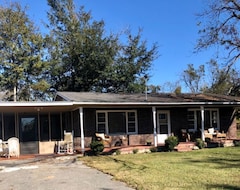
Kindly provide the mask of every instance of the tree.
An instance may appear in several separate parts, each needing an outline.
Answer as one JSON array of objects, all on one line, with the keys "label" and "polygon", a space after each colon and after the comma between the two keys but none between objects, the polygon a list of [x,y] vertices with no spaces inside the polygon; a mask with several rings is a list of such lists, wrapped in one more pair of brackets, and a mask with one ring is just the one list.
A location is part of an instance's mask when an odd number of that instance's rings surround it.
[{"label": "tree", "polygon": [[[199,32],[200,36],[195,50],[200,50],[208,48],[213,46],[217,46],[222,49],[226,52],[225,57],[223,57],[227,59],[227,65],[230,66],[236,62],[240,56],[239,50],[240,46],[239,26],[240,16],[240,2],[237,0],[211,0],[207,10],[203,11],[203,13],[199,15],[200,20],[199,26],[202,27]],[[205,23],[204,20],[206,17],[207,21]],[[222,50],[219,54],[223,54]]]},{"label": "tree", "polygon": [[184,70],[182,75],[181,76],[181,81],[182,79],[185,84],[187,88],[188,87],[192,93],[196,93],[199,92],[202,86],[203,76],[204,78],[205,72],[204,65],[200,65],[198,69],[195,69],[193,65],[194,64],[188,64],[188,69]]},{"label": "tree", "polygon": [[223,68],[220,68],[219,63],[218,65],[217,61],[212,59],[207,63],[209,66],[209,72],[208,70],[210,80],[209,84],[207,88],[204,89],[206,90],[204,91],[218,94],[231,95],[236,95],[240,93],[238,92],[237,91],[237,87],[239,87],[239,72],[238,72],[234,69],[233,68],[226,72],[227,71]]},{"label": "tree", "polygon": [[[15,91],[14,100],[28,100],[41,99],[45,92],[49,87],[48,83],[44,80],[44,75],[47,71],[47,63],[43,61],[44,45],[44,39],[33,24],[25,13],[25,9],[24,11],[18,3],[14,3],[7,7],[0,6],[0,56],[0,84],[1,90],[5,90],[11,92]],[[11,95],[8,99],[13,99]],[[38,92],[38,96],[36,97],[36,92]]]},{"label": "tree", "polygon": [[96,21],[92,20],[91,12],[85,12],[82,6],[77,13],[72,0],[62,0],[58,1],[52,0],[48,0],[48,4],[50,7],[48,14],[52,36],[49,36],[53,39],[49,51],[51,61],[56,63],[53,69],[53,78],[55,90],[80,91],[87,91],[116,92],[122,91],[129,92],[133,92],[140,91],[144,85],[142,78],[150,67],[155,54],[156,54],[156,45],[148,52],[146,42],[142,42],[140,32],[135,37],[129,33],[127,34],[128,44],[121,44],[119,41],[119,35],[109,34],[111,35],[106,35],[104,21]]},{"label": "tree", "polygon": [[148,81],[150,77],[148,72],[151,67],[151,63],[157,56],[157,45],[155,44],[148,50],[147,46],[147,42],[141,40],[141,30],[138,31],[137,35],[133,35],[129,30],[125,33],[127,37],[127,44],[118,44],[118,50],[117,54],[114,58],[114,62],[108,66],[103,73],[102,78],[98,86],[105,91],[110,92],[125,92],[129,93],[138,92],[144,92]]},{"label": "tree", "polygon": [[193,64],[188,64],[188,69],[184,70],[183,74],[181,75],[181,79],[190,90],[193,93],[203,92],[219,94],[230,95],[234,95],[239,94],[238,89],[240,85],[239,74],[235,69],[230,69],[226,72],[224,68],[221,68],[217,62],[217,61],[212,59],[207,63],[208,67],[204,65],[200,65],[198,69],[194,68]]}]

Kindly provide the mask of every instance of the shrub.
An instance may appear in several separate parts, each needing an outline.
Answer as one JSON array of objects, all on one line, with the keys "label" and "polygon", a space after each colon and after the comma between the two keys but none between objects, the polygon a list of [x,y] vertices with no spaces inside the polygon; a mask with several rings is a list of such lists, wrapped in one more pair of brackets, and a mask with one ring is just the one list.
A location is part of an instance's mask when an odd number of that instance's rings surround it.
[{"label": "shrub", "polygon": [[115,151],[116,155],[120,155],[121,153],[122,152],[118,149]]},{"label": "shrub", "polygon": [[197,138],[196,141],[196,146],[200,149],[201,149],[205,147],[205,143],[204,142],[201,138]]},{"label": "shrub", "polygon": [[90,147],[93,153],[93,154],[98,155],[102,152],[103,152],[104,148],[104,146],[102,142],[103,141],[99,141],[95,140],[91,142]]},{"label": "shrub", "polygon": [[151,147],[150,150],[150,152],[158,152],[158,148],[156,147]]},{"label": "shrub", "polygon": [[137,149],[133,149],[133,154],[137,154],[139,150]]},{"label": "shrub", "polygon": [[235,140],[234,143],[235,146],[240,146],[240,140]]},{"label": "shrub", "polygon": [[173,151],[175,146],[179,145],[178,144],[178,138],[175,136],[172,136],[168,137],[165,141],[165,147],[167,150],[168,151]]}]

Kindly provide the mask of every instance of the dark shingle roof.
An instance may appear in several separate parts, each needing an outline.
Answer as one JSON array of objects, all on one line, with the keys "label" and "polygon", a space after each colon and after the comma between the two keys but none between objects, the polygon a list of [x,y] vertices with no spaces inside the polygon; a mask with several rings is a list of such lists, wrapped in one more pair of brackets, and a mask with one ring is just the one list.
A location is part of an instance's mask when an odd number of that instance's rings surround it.
[{"label": "dark shingle roof", "polygon": [[186,93],[178,94],[170,93],[166,93],[148,94],[146,100],[146,95],[144,94],[123,94],[105,93],[83,92],[58,92],[55,101],[61,100],[65,101],[86,102],[91,102],[96,103],[100,102],[102,103],[106,102],[110,103],[119,102],[117,103],[126,102],[133,102],[137,103],[146,102],[169,103],[168,102],[176,103],[187,102],[193,102],[191,103],[198,102],[240,102],[240,98],[238,97],[220,95],[212,94],[196,94]]}]

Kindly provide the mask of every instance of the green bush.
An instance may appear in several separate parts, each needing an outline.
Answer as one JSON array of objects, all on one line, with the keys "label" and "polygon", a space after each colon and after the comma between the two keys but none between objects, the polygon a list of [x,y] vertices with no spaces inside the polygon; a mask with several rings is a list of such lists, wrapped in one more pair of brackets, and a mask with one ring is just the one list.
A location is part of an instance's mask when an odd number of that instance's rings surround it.
[{"label": "green bush", "polygon": [[156,147],[151,147],[150,150],[150,152],[158,152],[158,148]]},{"label": "green bush", "polygon": [[133,154],[137,154],[139,150],[137,149],[133,149]]},{"label": "green bush", "polygon": [[200,149],[201,149],[205,147],[205,143],[204,142],[201,138],[197,138],[196,141],[196,146]]},{"label": "green bush", "polygon": [[115,151],[116,155],[120,155],[121,153],[122,152],[118,149]]},{"label": "green bush", "polygon": [[235,140],[234,143],[235,146],[240,146],[240,140]]},{"label": "green bush", "polygon": [[103,141],[99,141],[95,140],[91,142],[90,147],[93,153],[93,154],[98,155],[102,152],[103,152],[104,148],[104,146],[102,142]]},{"label": "green bush", "polygon": [[175,146],[179,145],[178,144],[178,138],[175,136],[172,136],[168,137],[165,141],[165,147],[167,151],[173,151]]}]

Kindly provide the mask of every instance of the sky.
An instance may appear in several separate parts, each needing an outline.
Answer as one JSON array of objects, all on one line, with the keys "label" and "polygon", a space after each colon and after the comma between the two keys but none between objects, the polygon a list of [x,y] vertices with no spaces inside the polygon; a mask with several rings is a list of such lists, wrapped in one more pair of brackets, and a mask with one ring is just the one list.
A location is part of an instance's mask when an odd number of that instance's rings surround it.
[{"label": "sky", "polygon": [[[159,57],[153,62],[153,66],[150,71],[151,78],[148,82],[148,85],[159,85],[167,89],[167,87],[163,85],[169,82],[174,83],[178,81],[182,72],[186,69],[188,64],[192,64],[196,67],[209,61],[212,55],[210,51],[204,51],[195,55],[193,52],[199,37],[198,32],[199,29],[197,25],[198,22],[196,14],[202,12],[204,8],[203,0],[137,0],[74,0],[76,6],[84,6],[86,11],[91,11],[94,20],[104,20],[105,24],[105,28],[107,32],[112,32],[117,33],[123,31],[128,28],[130,28],[133,34],[137,34],[138,29],[142,27],[142,40],[146,40],[149,48],[155,43],[157,43],[159,47]],[[30,0],[16,0],[24,6],[28,6],[27,13],[30,17],[41,29],[42,25],[42,21],[46,21],[47,17],[46,13],[49,8],[47,4],[47,0],[40,0],[36,1]],[[6,0],[0,0],[1,5],[2,4],[6,3]]]}]

